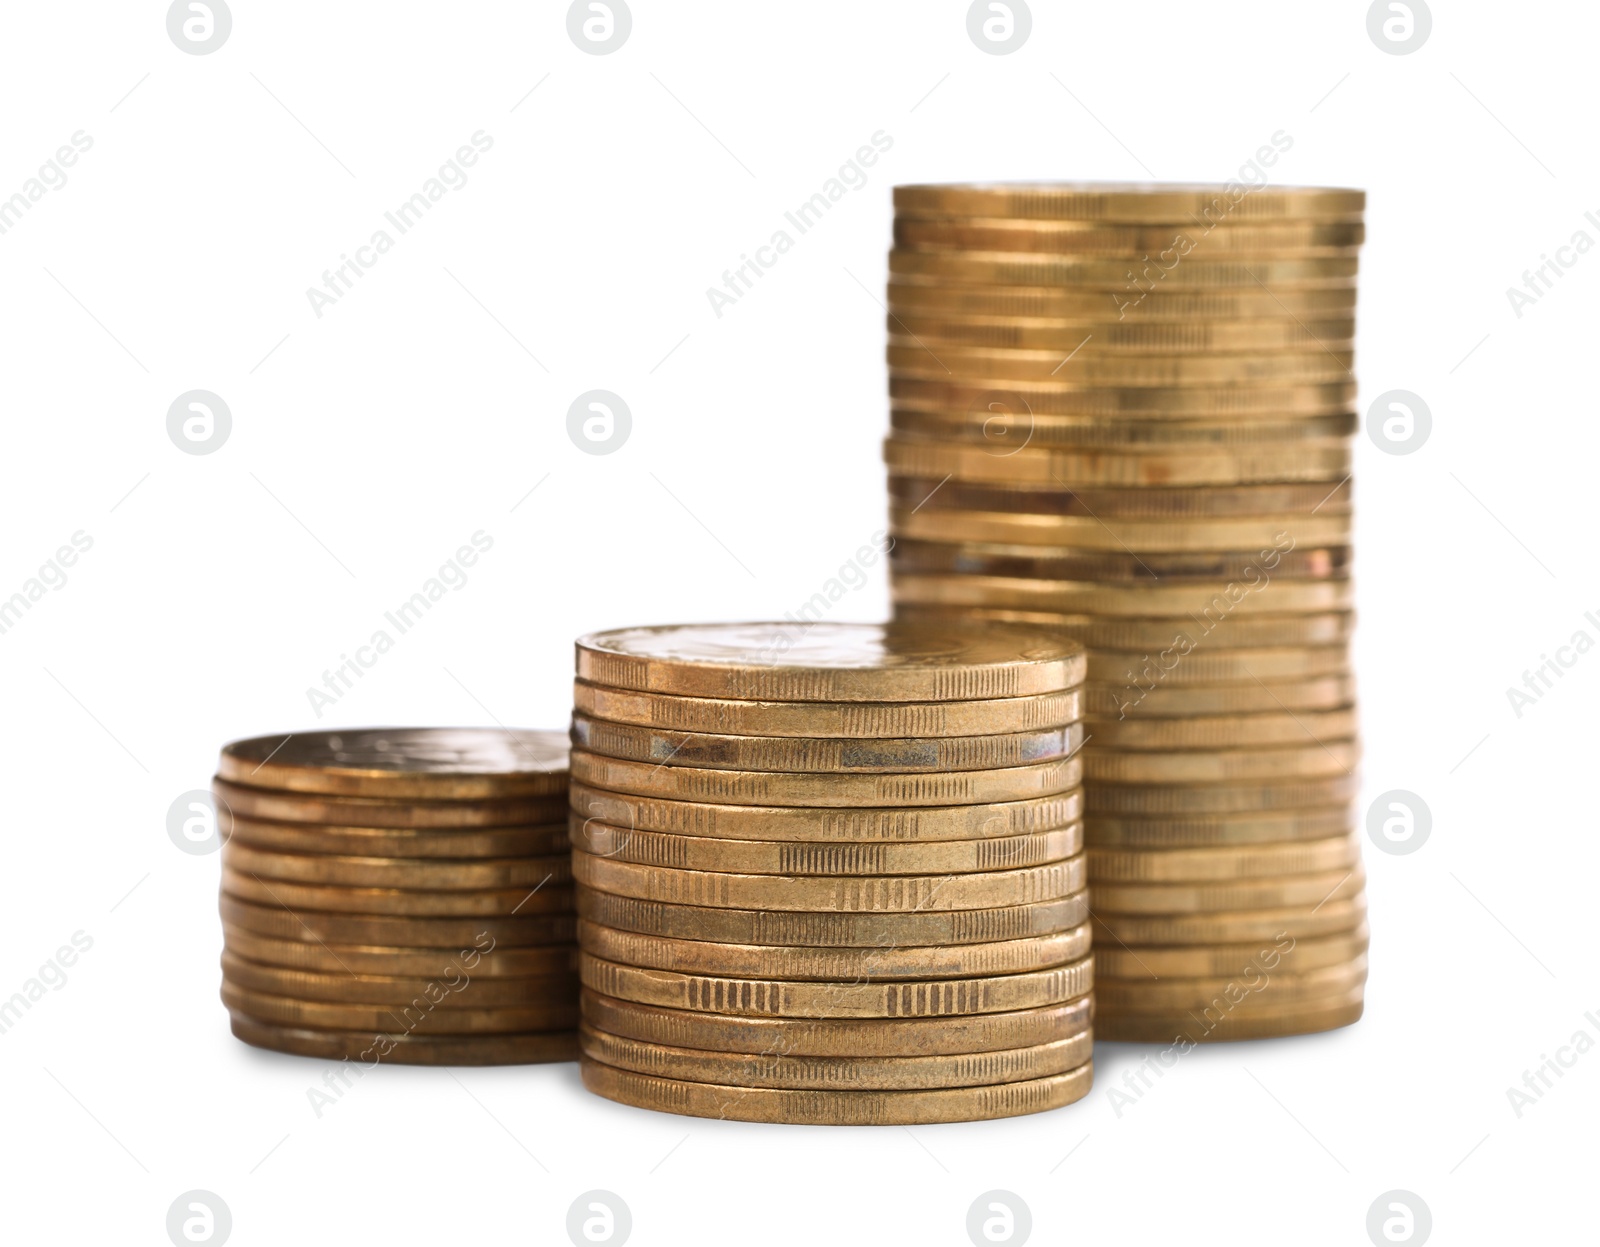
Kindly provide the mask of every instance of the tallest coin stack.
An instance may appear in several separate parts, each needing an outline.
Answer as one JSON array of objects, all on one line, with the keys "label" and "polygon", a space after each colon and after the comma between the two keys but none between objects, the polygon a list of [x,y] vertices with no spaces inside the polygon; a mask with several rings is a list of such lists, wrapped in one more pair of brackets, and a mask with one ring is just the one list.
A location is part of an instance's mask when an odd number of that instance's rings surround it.
[{"label": "tallest coin stack", "polygon": [[888,440],[895,610],[902,619],[960,616],[1058,629],[1088,646],[1085,826],[1096,959],[1096,1027],[1099,1038],[1175,1042],[1301,1033],[1344,1025],[1360,1017],[1366,967],[1363,880],[1351,811],[1358,749],[1350,662],[1350,437],[1358,426],[1352,347],[1363,192],[1234,185],[1224,187],[912,186],[897,188],[888,321],[892,434]]}]

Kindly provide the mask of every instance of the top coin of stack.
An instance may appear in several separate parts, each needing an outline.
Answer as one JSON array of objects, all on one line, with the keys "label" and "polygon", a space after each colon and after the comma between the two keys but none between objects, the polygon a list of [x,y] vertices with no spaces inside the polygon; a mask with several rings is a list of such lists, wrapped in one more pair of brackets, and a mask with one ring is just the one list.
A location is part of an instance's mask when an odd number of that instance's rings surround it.
[{"label": "top coin of stack", "polygon": [[817,623],[637,628],[593,635],[578,641],[573,729],[573,854],[580,918],[583,1081],[597,1093],[629,1104],[701,1116],[821,1124],[898,1124],[1000,1117],[1055,1107],[1081,1097],[1090,1087],[1090,937],[1081,851],[1079,692],[1085,661],[1077,644],[1044,636],[993,635],[959,625],[864,625]]},{"label": "top coin of stack", "polygon": [[567,743],[560,733],[478,729],[353,729],[241,740],[223,747],[214,787],[222,834],[223,995],[236,1036],[254,1045],[313,1056],[424,1064],[498,1064],[572,1059],[576,1054],[577,988],[567,828]]},{"label": "top coin of stack", "polygon": [[1366,945],[1361,867],[1350,814],[1358,749],[1348,643],[1351,626],[1349,440],[1357,428],[1352,343],[1365,194],[1358,190],[1225,186],[899,186],[889,294],[891,569],[898,618],[963,617],[1057,629],[1088,646],[1086,824],[1098,956],[1097,1025],[1101,1038],[1201,1040],[1322,1030],[1360,1016]]}]

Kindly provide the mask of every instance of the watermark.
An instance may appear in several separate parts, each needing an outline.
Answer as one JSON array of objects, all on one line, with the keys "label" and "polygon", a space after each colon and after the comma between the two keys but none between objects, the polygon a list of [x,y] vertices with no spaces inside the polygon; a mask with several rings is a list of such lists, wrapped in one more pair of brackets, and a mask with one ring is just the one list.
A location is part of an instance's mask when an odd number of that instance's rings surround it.
[{"label": "watermark", "polygon": [[0,636],[10,632],[33,607],[50,593],[61,590],[70,581],[66,571],[76,565],[80,556],[93,547],[93,537],[81,529],[74,532],[67,543],[62,544],[9,598],[0,599]]},{"label": "watermark", "polygon": [[93,147],[94,139],[81,128],[70,137],[69,143],[60,145],[52,157],[39,166],[37,173],[24,181],[20,190],[0,202],[0,236],[15,227],[26,213],[50,191],[59,190],[67,184],[68,178],[66,170],[76,164],[81,155]]},{"label": "watermark", "polygon": [[166,25],[170,39],[179,50],[194,55],[205,55],[216,51],[225,43],[231,32],[232,23],[231,12],[225,0],[175,0],[167,12]]},{"label": "watermark", "polygon": [[1431,1211],[1425,1201],[1413,1192],[1397,1189],[1382,1194],[1373,1203],[1367,1212],[1366,1225],[1369,1237],[1376,1247],[1386,1247],[1390,1244],[1409,1244],[1413,1247],[1420,1247],[1431,1236],[1432,1224]]},{"label": "watermark", "polygon": [[966,26],[970,39],[981,51],[993,55],[1006,55],[1016,51],[1026,43],[1031,33],[1032,21],[1030,8],[1023,0],[973,0],[966,17]]},{"label": "watermark", "polygon": [[880,529],[870,535],[869,542],[859,547],[814,594],[798,607],[783,614],[783,624],[791,626],[780,626],[772,640],[760,652],[760,660],[768,664],[775,664],[817,624],[823,621],[836,604],[852,592],[858,591],[869,582],[867,569],[892,550],[895,542],[886,529]]},{"label": "watermark", "polygon": [[494,146],[494,138],[480,128],[422,184],[421,188],[392,210],[384,213],[385,220],[395,233],[381,227],[373,232],[367,243],[354,248],[354,256],[343,252],[338,265],[323,271],[323,288],[307,287],[306,294],[315,317],[320,320],[327,309],[335,305],[395,246],[396,238],[410,232],[450,191],[462,189],[469,180],[466,170],[476,165],[482,155]]},{"label": "watermark", "polygon": [[221,397],[210,391],[197,389],[180,394],[169,407],[166,420],[168,437],[179,450],[191,455],[206,455],[220,449],[230,437],[232,425],[231,409]]},{"label": "watermark", "polygon": [[195,1189],[181,1194],[174,1200],[167,1213],[166,1227],[170,1240],[178,1247],[186,1247],[190,1244],[210,1244],[214,1247],[220,1247],[231,1236],[232,1224],[231,1211],[225,1201],[215,1193],[201,1189]]},{"label": "watermark", "polygon": [[706,293],[712,312],[720,320],[725,310],[743,299],[778,261],[796,245],[796,238],[809,232],[821,222],[836,204],[868,183],[867,171],[894,145],[894,138],[881,129],[871,135],[868,143],[858,147],[853,157],[840,166],[836,174],[826,179],[818,190],[792,210],[784,213],[784,220],[796,231],[792,236],[786,227],[775,230],[766,243],[754,249],[754,255],[742,253],[738,265],[722,273],[722,288],[708,287]]},{"label": "watermark", "polygon": [[566,28],[572,42],[582,51],[591,55],[607,55],[620,49],[626,42],[631,32],[632,19],[630,10],[625,0],[573,0],[566,16]]},{"label": "watermark", "polygon": [[[1505,694],[1517,720],[1530,708],[1538,704],[1565,674],[1576,666],[1580,658],[1596,646],[1594,636],[1587,628],[1581,627],[1574,631],[1566,644],[1557,647],[1553,658],[1547,653],[1541,653],[1541,664],[1530,671],[1524,670],[1521,687],[1508,687]],[[1586,623],[1600,633],[1600,619],[1593,610],[1583,616]]]},{"label": "watermark", "polygon": [[325,710],[334,706],[396,645],[397,639],[414,629],[436,604],[453,592],[459,592],[469,581],[467,570],[495,545],[493,537],[481,529],[473,533],[468,544],[463,544],[406,600],[382,615],[386,626],[375,628],[366,643],[356,647],[354,655],[341,653],[339,665],[324,671],[321,687],[307,687],[306,695],[316,718],[320,719]]},{"label": "watermark", "polygon": [[612,1247],[621,1247],[630,1236],[632,1227],[631,1211],[627,1203],[616,1193],[601,1188],[583,1193],[574,1199],[567,1212],[565,1226],[570,1241],[578,1247],[583,1247],[587,1244],[608,1244]]},{"label": "watermark", "polygon": [[1031,1209],[1021,1196],[1009,1191],[998,1189],[980,1194],[968,1208],[965,1224],[970,1241],[978,1247],[984,1247],[988,1244],[1008,1244],[1019,1247],[1029,1239],[1032,1227]]},{"label": "watermark", "polygon": [[579,395],[568,408],[566,425],[569,438],[579,450],[591,455],[607,455],[621,449],[631,435],[632,421],[630,408],[620,396],[605,390],[591,390]]},{"label": "watermark", "polygon": [[1593,1030],[1580,1026],[1565,1043],[1557,1048],[1555,1054],[1541,1053],[1540,1063],[1532,1071],[1524,1070],[1520,1086],[1509,1086],[1506,1091],[1508,1102],[1516,1118],[1520,1120],[1526,1111],[1538,1103],[1568,1071],[1574,1068],[1580,1060],[1597,1046],[1596,1035],[1600,1035],[1600,1018],[1594,1010],[1584,1014],[1584,1020]]},{"label": "watermark", "polygon": [[1406,55],[1421,49],[1431,34],[1432,21],[1431,12],[1424,0],[1375,0],[1367,12],[1366,26],[1370,39],[1379,50],[1392,55]]},{"label": "watermark", "polygon": [[1431,835],[1432,819],[1430,807],[1420,796],[1407,790],[1395,789],[1381,794],[1370,804],[1366,817],[1368,837],[1379,850],[1391,855],[1408,855],[1419,850]]},{"label": "watermark", "polygon": [[1170,244],[1153,259],[1148,253],[1141,257],[1139,271],[1128,271],[1126,292],[1110,292],[1120,319],[1139,306],[1182,261],[1190,254],[1252,193],[1267,185],[1270,179],[1267,170],[1294,146],[1295,139],[1287,131],[1280,129],[1273,134],[1199,212],[1191,213],[1195,226],[1177,228]]},{"label": "watermark", "polygon": [[1426,443],[1431,433],[1431,409],[1421,397],[1410,391],[1396,389],[1380,394],[1369,407],[1366,422],[1368,437],[1379,449],[1389,454],[1399,456],[1414,453]]},{"label": "watermark", "polygon": [[92,949],[95,940],[81,929],[71,934],[70,943],[61,945],[50,958],[7,999],[0,1001],[0,1034],[8,1033],[20,1022],[21,1018],[50,993],[64,988],[68,980],[67,971],[76,965],[81,955]]},{"label": "watermark", "polygon": [[[219,820],[218,799],[208,790],[191,790],[179,795],[169,807],[166,822],[169,838],[183,853],[199,856],[214,853],[221,847],[222,839]],[[220,802],[224,816],[231,817],[231,811],[226,802]]]},{"label": "watermark", "polygon": [[[1508,287],[1505,294],[1516,319],[1522,319],[1525,309],[1541,301],[1580,259],[1595,247],[1595,238],[1586,228],[1580,228],[1572,234],[1567,244],[1557,247],[1553,256],[1547,253],[1541,254],[1541,264],[1522,273],[1522,288]],[[1586,211],[1584,220],[1600,234],[1600,217],[1593,211]]]}]

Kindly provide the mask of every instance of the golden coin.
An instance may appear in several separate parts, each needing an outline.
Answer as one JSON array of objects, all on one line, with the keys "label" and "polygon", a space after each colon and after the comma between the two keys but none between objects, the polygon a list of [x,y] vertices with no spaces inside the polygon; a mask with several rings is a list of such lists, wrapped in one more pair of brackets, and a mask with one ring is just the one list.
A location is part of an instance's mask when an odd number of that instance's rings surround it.
[{"label": "golden coin", "polygon": [[573,902],[571,886],[559,885],[445,892],[366,887],[315,886],[245,874],[224,866],[221,886],[228,895],[260,904],[277,905],[294,911],[311,910],[352,915],[384,915],[426,917],[507,917],[522,914],[570,912]]},{"label": "golden coin", "polygon": [[444,830],[539,826],[558,821],[566,816],[565,794],[494,801],[435,801],[325,796],[278,792],[234,784],[217,777],[211,787],[220,807],[225,806],[236,816],[266,821],[399,830],[433,829]]},{"label": "golden coin", "polygon": [[881,913],[845,912],[829,913],[707,907],[650,901],[579,888],[577,912],[586,922],[636,933],[731,944],[870,949],[905,946],[985,944],[1059,933],[1080,926],[1088,917],[1087,893],[1081,891],[1059,899],[987,909]]},{"label": "golden coin", "polygon": [[1365,883],[1364,873],[1358,864],[1304,875],[1187,883],[1094,883],[1091,888],[1091,904],[1096,915],[1171,915],[1285,908],[1353,897],[1361,892]]},{"label": "golden coin", "polygon": [[[895,408],[964,412],[990,403],[997,392],[1022,401],[1035,415],[1124,417],[1146,419],[1242,416],[1255,412],[1275,420],[1297,415],[1330,414],[1349,410],[1357,400],[1354,379],[1316,384],[1287,384],[1272,386],[1086,387],[1049,380],[1014,381],[1003,386],[951,379],[934,380],[890,375],[889,392]],[[1329,478],[1330,485],[1341,477]]]},{"label": "golden coin", "polygon": [[406,1034],[374,1034],[370,1032],[311,1029],[271,1025],[236,1011],[230,1013],[232,1034],[255,1047],[330,1060],[352,1059],[369,1066],[381,1063],[397,1064],[477,1066],[540,1063],[577,1060],[578,1040],[574,1032],[446,1036]]},{"label": "golden coin", "polygon": [[1030,800],[944,807],[831,809],[821,808],[729,805],[663,799],[601,791],[575,779],[571,792],[572,812],[580,819],[595,819],[618,826],[696,836],[754,840],[840,842],[965,840],[1033,834],[1068,826],[1082,817],[1082,795],[1080,789]]},{"label": "golden coin", "polygon": [[[1302,319],[1256,319],[1149,322],[1135,312],[1120,321],[1109,307],[1093,315],[1059,316],[989,315],[939,309],[921,310],[915,306],[897,307],[891,302],[887,315],[887,332],[926,342],[936,351],[942,342],[999,348],[1076,350],[1136,354],[1291,351],[1352,349],[1356,324],[1352,314]],[[891,298],[909,289],[903,285],[891,285]]]},{"label": "golden coin", "polygon": [[912,618],[947,618],[953,614],[971,620],[1054,629],[1067,632],[1092,649],[1121,650],[1195,649],[1203,641],[1207,648],[1270,648],[1295,645],[1319,646],[1345,642],[1353,635],[1355,613],[1346,611],[1293,615],[1270,615],[1208,619],[1185,616],[1139,619],[972,607],[961,608],[903,602],[896,612]]},{"label": "golden coin", "polygon": [[1034,484],[1132,486],[1231,485],[1270,481],[1330,481],[1330,486],[1351,471],[1351,450],[1344,438],[1302,442],[1291,447],[1235,448],[1224,450],[1119,453],[1031,447],[998,456],[979,446],[921,440],[899,433],[885,439],[884,456],[890,472],[916,476],[953,477],[965,481],[1009,481]]},{"label": "golden coin", "polygon": [[953,701],[1036,695],[1064,690],[1082,682],[1082,651],[1051,636],[1005,635],[960,626],[794,622],[766,624],[714,624],[625,629],[581,637],[577,643],[578,679],[624,689],[684,695],[784,701]]},{"label": "golden coin", "polygon": [[277,939],[336,945],[352,944],[454,951],[475,947],[516,948],[570,944],[575,940],[576,918],[569,912],[500,918],[414,918],[293,911],[272,900],[259,905],[224,894],[219,898],[222,920],[256,934]]},{"label": "golden coin", "polygon": [[1061,899],[1083,890],[1087,873],[1082,856],[1040,866],[977,873],[909,876],[804,876],[735,874],[647,866],[599,857],[574,849],[573,864],[574,877],[586,887],[616,895],[671,904],[735,909],[756,908],[814,913],[893,914],[993,909]]},{"label": "golden coin", "polygon": [[962,1055],[1037,1046],[1077,1034],[1088,1028],[1093,1010],[1088,997],[1041,1008],[1002,1013],[930,1018],[852,1019],[797,1019],[724,1015],[663,1008],[613,999],[587,989],[580,994],[583,1020],[593,1029],[642,1042],[707,1051],[777,1057],[849,1057]]},{"label": "golden coin", "polygon": [[580,921],[578,936],[581,948],[599,958],[627,965],[749,979],[765,977],[795,981],[834,980],[858,982],[906,979],[943,979],[1026,973],[1080,960],[1090,952],[1090,929],[1087,923],[1051,934],[989,943],[923,947],[827,948],[728,944],[639,934]]},{"label": "golden coin", "polygon": [[1365,923],[1368,909],[1363,894],[1351,898],[1331,900],[1319,906],[1302,906],[1286,909],[1159,915],[1137,915],[1095,914],[1092,919],[1095,945],[1107,943],[1120,947],[1218,945],[1264,940],[1279,941],[1287,936],[1296,940],[1313,939],[1355,931]]},{"label": "golden coin", "polygon": [[1221,814],[1143,818],[1099,817],[1086,821],[1086,842],[1093,847],[1155,849],[1237,845],[1256,845],[1328,838],[1346,832],[1355,824],[1356,815],[1348,804],[1335,804],[1320,808],[1240,814]]},{"label": "golden coin", "polygon": [[579,1011],[576,1003],[497,1008],[441,1008],[426,999],[395,1005],[338,1004],[304,1000],[250,990],[225,979],[221,991],[223,1002],[229,1009],[261,1021],[284,1026],[339,1030],[371,1030],[378,1033],[481,1034],[565,1030],[576,1028]]},{"label": "golden coin", "polygon": [[642,831],[574,817],[571,835],[573,847],[599,857],[644,865],[747,874],[802,875],[892,875],[978,872],[1035,866],[1076,855],[1082,849],[1082,830],[1079,824],[1019,837],[993,837],[972,840],[899,843],[870,842],[752,841]]},{"label": "golden coin", "polygon": [[224,746],[218,765],[219,777],[235,783],[309,793],[348,796],[437,799],[476,799],[552,795],[565,791],[567,741],[561,733],[480,728],[380,728],[295,733],[237,741]]},{"label": "golden coin", "polygon": [[1041,1007],[1089,995],[1093,983],[1093,960],[1088,957],[1073,964],[1020,974],[977,978],[868,983],[850,982],[790,982],[767,979],[726,978],[628,966],[601,960],[586,953],[580,955],[580,971],[584,986],[612,998],[659,1006],[722,1014],[806,1018],[874,1018],[929,1017],[1002,1012]]},{"label": "golden coin", "polygon": [[1168,1018],[1130,1016],[1097,1018],[1096,1027],[1100,1040],[1148,1043],[1193,1043],[1270,1038],[1321,1032],[1353,1024],[1361,1018],[1363,1011],[1362,990],[1331,1002],[1311,1002],[1278,1015],[1244,1016],[1223,1013],[1215,1009],[1176,1014]]},{"label": "golden coin", "polygon": [[1014,767],[1067,758],[1082,745],[1082,724],[1065,724],[1025,733],[957,737],[884,739],[783,737],[666,731],[610,722],[575,712],[572,727],[573,741],[579,748],[615,759],[688,767],[812,773],[857,774],[889,772],[977,770]]},{"label": "golden coin", "polygon": [[1092,1032],[1086,1028],[1048,1043],[1026,1048],[974,1054],[855,1057],[798,1057],[779,1054],[729,1054],[651,1044],[615,1036],[585,1026],[580,1028],[581,1049],[589,1059],[612,1068],[690,1082],[753,1087],[840,1090],[862,1092],[981,1086],[1037,1079],[1079,1068],[1092,1057]]},{"label": "golden coin", "polygon": [[1210,184],[1029,183],[911,184],[894,187],[894,207],[897,216],[960,216],[1141,224],[1178,224],[1224,230],[1271,221],[1360,221],[1366,205],[1365,191],[1339,188],[1269,186],[1237,182]]},{"label": "golden coin", "polygon": [[409,977],[431,979],[454,973],[468,972],[473,978],[530,978],[576,972],[576,948],[569,946],[524,948],[498,947],[487,937],[457,950],[439,950],[314,942],[307,940],[279,939],[258,935],[240,926],[223,923],[225,949],[255,963],[316,972]]},{"label": "golden coin", "polygon": [[[897,314],[1025,319],[1112,321],[1128,328],[1178,332],[1221,322],[1244,322],[1264,325],[1354,315],[1357,300],[1355,287],[1282,289],[1194,287],[1185,288],[1085,289],[1074,286],[962,285],[929,283],[919,278],[891,279],[887,286],[889,310]],[[1217,344],[1203,343],[1196,349],[1225,349]]]},{"label": "golden coin", "polygon": [[1300,746],[1203,751],[1118,753],[1102,748],[1091,752],[1086,762],[1087,778],[1092,782],[1164,784],[1217,783],[1251,779],[1265,780],[1350,774],[1361,758],[1360,745],[1354,741],[1329,741]]},{"label": "golden coin", "polygon": [[[1233,552],[1221,551],[1149,552],[1080,550],[1067,546],[1014,545],[967,540],[924,540],[907,537],[897,541],[890,562],[891,574],[955,574],[1065,581],[1164,583],[1200,580],[1225,581],[1264,576],[1263,555],[1269,556],[1274,580],[1348,579],[1352,560],[1350,547],[1282,549],[1287,539],[1280,533],[1279,548]],[[1105,678],[1097,675],[1093,653],[1088,664],[1089,680]]]},{"label": "golden coin", "polygon": [[1163,657],[1147,651],[1094,650],[1091,656],[1091,674],[1097,681],[1108,684],[1120,678],[1137,686],[1193,687],[1249,682],[1259,689],[1261,683],[1296,681],[1349,674],[1351,663],[1348,643],[1326,646],[1286,646],[1257,649],[1221,649],[1201,645]]},{"label": "golden coin", "polygon": [[[1347,673],[1257,684],[1253,682],[1207,686],[1166,685],[1141,673],[1140,678],[1121,684],[1108,682],[1085,687],[1085,714],[1094,723],[1105,719],[1203,717],[1271,712],[1298,713],[1303,710],[1327,710],[1349,705],[1354,701],[1355,679]],[[1172,650],[1179,653],[1184,642],[1194,638],[1181,638]]]},{"label": "golden coin", "polygon": [[1206,749],[1278,745],[1350,739],[1358,733],[1358,715],[1353,705],[1330,710],[1249,714],[1167,719],[1134,717],[1127,719],[1108,718],[1097,721],[1093,730],[1099,747],[1121,750]]},{"label": "golden coin", "polygon": [[1152,289],[1228,288],[1269,289],[1338,288],[1355,285],[1359,262],[1355,256],[1308,259],[1193,256],[1163,267],[1158,259],[1094,257],[1012,252],[925,252],[893,248],[889,254],[889,272],[893,277],[954,285],[1066,286],[1081,290],[1109,290],[1121,293],[1124,305],[1136,306],[1143,292]]},{"label": "golden coin", "polygon": [[424,978],[383,975],[358,975],[343,971],[323,973],[259,964],[225,950],[221,959],[225,980],[247,991],[339,1004],[364,1004],[405,1006],[417,1000],[437,1009],[517,1007],[558,1004],[576,1000],[579,977],[569,974],[533,978],[477,977],[458,965],[439,976]]},{"label": "golden coin", "polygon": [[1271,972],[1255,969],[1229,977],[1102,980],[1095,983],[1096,1006],[1109,1016],[1160,1014],[1175,1009],[1204,1008],[1221,996],[1240,1015],[1281,1012],[1288,1006],[1298,1006],[1359,988],[1367,979],[1367,957],[1363,954],[1346,963],[1295,973]]},{"label": "golden coin", "polygon": [[914,437],[977,444],[1001,458],[1027,446],[1118,451],[1152,448],[1214,449],[1241,446],[1289,446],[1306,441],[1349,436],[1359,428],[1359,416],[1348,412],[1270,420],[1144,420],[1035,416],[1024,407],[1015,410],[998,397],[992,405],[959,415],[895,408],[890,413],[891,429]]},{"label": "golden coin", "polygon": [[1350,868],[1360,861],[1360,842],[1353,835],[1347,834],[1322,839],[1269,845],[1235,845],[1188,849],[1124,850],[1097,848],[1089,850],[1089,871],[1093,886],[1122,882],[1190,882],[1231,881],[1282,876],[1302,875]]},{"label": "golden coin", "polygon": [[1263,940],[1253,943],[1222,946],[1177,948],[1124,948],[1113,945],[1102,946],[1095,954],[1097,976],[1129,980],[1131,984],[1143,980],[1152,982],[1177,977],[1192,978],[1213,977],[1236,978],[1248,975],[1270,974],[1282,970],[1295,973],[1348,963],[1366,954],[1371,934],[1363,925],[1350,933],[1316,940]]},{"label": "golden coin", "polygon": [[574,685],[575,711],[594,718],[660,729],[776,737],[829,737],[847,740],[979,736],[1035,732],[1075,722],[1081,715],[1077,689],[1033,696],[952,702],[896,703],[837,703],[749,701],[675,696],[613,689],[578,681]]},{"label": "golden coin", "polygon": [[1163,488],[1063,488],[1053,482],[1042,486],[974,482],[891,474],[888,487],[893,503],[905,509],[1037,515],[1043,517],[1074,517],[1091,521],[1176,521],[1187,525],[1209,520],[1248,519],[1264,516],[1347,516],[1351,509],[1351,484],[1348,480],[1336,483],[1239,485],[1219,488],[1205,487]]},{"label": "golden coin", "polygon": [[1036,764],[971,771],[870,774],[808,773],[726,770],[636,762],[602,757],[579,748],[572,751],[573,779],[609,791],[713,803],[808,807],[915,807],[1016,801],[1066,792],[1081,783],[1082,761],[1076,756]]},{"label": "golden coin", "polygon": [[1353,774],[1330,777],[1242,784],[1197,783],[1180,786],[1097,783],[1086,792],[1086,803],[1092,815],[1122,814],[1188,817],[1204,814],[1234,814],[1288,810],[1340,804],[1359,796],[1359,781]]},{"label": "golden coin", "polygon": [[218,803],[218,827],[227,842],[290,853],[321,853],[360,857],[485,859],[545,856],[564,852],[570,847],[565,820],[544,826],[512,827],[471,830],[442,830],[352,827],[267,821],[244,817]]},{"label": "golden coin", "polygon": [[570,862],[568,854],[531,858],[490,859],[471,861],[344,856],[321,853],[283,853],[231,840],[222,848],[224,866],[248,877],[363,888],[396,888],[447,891],[532,887],[570,881]]},{"label": "golden coin", "polygon": [[1092,1062],[1064,1074],[991,1086],[929,1090],[869,1091],[822,1091],[730,1086],[666,1079],[615,1069],[584,1056],[579,1061],[584,1086],[607,1099],[657,1111],[728,1120],[824,1125],[901,1125],[994,1119],[1050,1110],[1085,1097],[1092,1083]]},{"label": "golden coin", "polygon": [[1056,350],[988,348],[943,343],[933,344],[891,333],[886,350],[886,362],[894,375],[965,380],[1029,379],[1087,386],[1168,387],[1196,384],[1289,384],[1333,381],[1351,374],[1355,353],[1328,349],[1260,354],[1162,355],[1126,355]]},{"label": "golden coin", "polygon": [[1362,222],[1285,221],[1207,228],[1194,222],[1139,225],[1076,221],[1045,221],[998,217],[940,216],[897,216],[894,222],[894,245],[906,249],[933,251],[1014,251],[1072,255],[1141,256],[1173,250],[1186,259],[1190,255],[1321,257],[1356,254],[1365,237]]},{"label": "golden coin", "polygon": [[[1314,613],[1347,610],[1354,604],[1351,580],[1276,582],[1265,571],[1256,578],[1225,582],[1196,582],[1175,586],[1142,586],[1086,581],[1061,581],[985,576],[899,573],[890,583],[895,605],[904,602],[1032,608],[1064,613],[1102,612],[1114,616],[1147,618],[1154,615],[1181,615],[1191,612],[1205,619],[1225,620],[1230,616],[1306,611]],[[1088,711],[1093,714],[1093,685],[1086,690]],[[1221,706],[1215,713],[1227,712],[1232,706]]]}]

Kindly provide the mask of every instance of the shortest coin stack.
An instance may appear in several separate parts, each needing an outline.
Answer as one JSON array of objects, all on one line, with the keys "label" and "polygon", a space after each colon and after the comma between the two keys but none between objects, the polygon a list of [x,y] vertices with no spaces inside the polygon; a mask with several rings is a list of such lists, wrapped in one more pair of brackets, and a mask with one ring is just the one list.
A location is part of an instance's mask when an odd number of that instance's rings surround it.
[{"label": "shortest coin stack", "polygon": [[477,1065],[569,1060],[576,1055],[577,989],[567,815],[567,743],[558,732],[398,728],[299,733],[238,741],[223,747],[214,789],[222,834],[223,995],[235,1036],[253,1045],[310,1056],[432,1065]]},{"label": "shortest coin stack", "polygon": [[815,1124],[900,1124],[994,1118],[1049,1109],[1082,1098],[1091,1086],[1091,962],[1082,832],[1079,696],[1086,660],[1076,643],[1028,633],[995,634],[955,624],[817,624],[638,627],[579,640],[573,726],[573,858],[580,918],[583,1082],[599,1095],[637,1106],[698,1116]]}]

